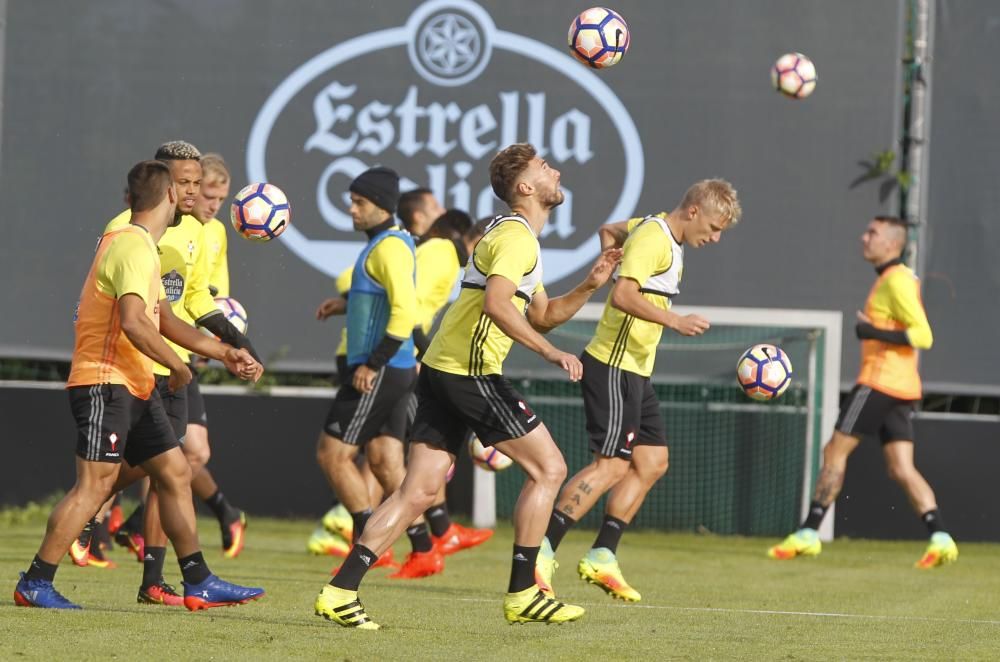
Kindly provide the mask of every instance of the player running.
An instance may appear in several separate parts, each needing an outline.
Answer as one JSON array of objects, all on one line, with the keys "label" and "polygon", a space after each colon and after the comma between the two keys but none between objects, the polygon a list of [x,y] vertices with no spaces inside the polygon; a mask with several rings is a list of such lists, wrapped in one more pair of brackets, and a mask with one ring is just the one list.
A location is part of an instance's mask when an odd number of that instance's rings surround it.
[{"label": "player running", "polygon": [[571,318],[594,292],[607,281],[620,258],[620,250],[603,252],[584,282],[565,296],[549,300],[542,285],[541,251],[538,237],[552,210],[565,199],[559,187],[560,173],[541,159],[530,144],[514,144],[501,151],[490,163],[491,184],[496,195],[510,206],[511,214],[497,217],[476,246],[465,273],[459,298],[449,309],[424,358],[417,389],[419,403],[410,447],[408,468],[402,486],[377,509],[336,576],[316,598],[315,612],[343,626],[378,630],[359,601],[357,592],[364,575],[413,520],[431,506],[471,427],[485,445],[494,445],[523,467],[527,477],[514,512],[515,539],[508,592],[503,601],[504,615],[509,622],[563,622],[579,619],[585,610],[543,596],[534,581],[534,568],[547,517],[567,470],[564,459],[546,427],[502,373],[502,364],[515,340],[566,372],[572,381],[580,380],[582,369],[579,359],[552,346],[542,334]]},{"label": "player running", "polygon": [[856,333],[861,342],[861,367],[857,382],[841,409],[832,437],[824,448],[824,461],[807,517],[799,529],[767,551],[772,559],[791,559],[797,556],[817,556],[822,548],[817,531],[828,509],[842,489],[848,458],[866,434],[880,437],[889,476],[905,491],[912,506],[930,533],[930,542],[924,554],[915,564],[919,569],[929,569],[958,560],[957,544],[945,530],[933,490],[914,465],[914,432],[912,422],[916,402],[922,398],[922,387],[917,365],[917,350],[930,349],[934,338],[920,297],[918,279],[902,260],[907,236],[907,223],[899,218],[879,216],[870,221],[861,238],[863,258],[875,267],[877,278],[868,296],[863,312],[859,312]]},{"label": "player running", "polygon": [[[475,245],[485,232],[486,223],[473,225],[468,215],[458,210],[448,210],[439,216],[426,231],[416,249],[417,320],[413,335],[415,345],[421,358],[429,347],[431,331],[437,316],[447,303]],[[430,528],[434,545],[444,556],[485,543],[493,534],[493,529],[465,527],[451,520],[446,501],[446,485],[442,485],[433,503],[424,514]],[[432,207],[435,203],[426,203]]]},{"label": "player running", "polygon": [[606,225],[600,231],[603,247],[623,245],[623,257],[594,336],[581,355],[584,370],[582,382],[586,425],[594,460],[568,481],[555,504],[537,561],[537,581],[543,592],[551,596],[556,551],[566,532],[610,489],[602,525],[593,546],[576,567],[581,578],[626,601],[640,601],[641,595],[625,581],[615,554],[624,531],[638,511],[650,489],[669,467],[665,427],[651,380],[657,348],[664,327],[686,336],[700,335],[709,328],[709,322],[697,315],[681,316],[670,311],[671,299],[678,294],[683,271],[684,245],[696,248],[720,240],[723,231],[739,221],[741,210],[735,189],[723,179],[707,179],[693,184],[673,211]]},{"label": "player running", "polygon": [[[398,199],[398,175],[387,167],[374,167],[360,174],[349,187],[352,204],[350,210],[355,229],[365,232],[369,240],[355,263],[347,306],[347,331],[349,380],[338,389],[317,445],[317,461],[339,499],[351,514],[353,539],[361,535],[374,505],[355,461],[362,446],[370,466],[387,495],[397,490],[405,474],[403,446],[406,430],[407,408],[416,377],[412,332],[416,317],[413,239],[393,219]],[[434,549],[425,522],[415,514],[406,524],[412,550],[393,578],[418,578],[443,571],[442,555]],[[380,564],[389,565],[392,558],[387,554]]]},{"label": "player running", "polygon": [[[180,189],[173,183],[170,168],[160,161],[144,161],[131,168],[128,179],[132,221],[126,228],[103,235],[81,293],[75,324],[75,346],[67,389],[78,431],[76,484],[52,511],[40,549],[13,592],[17,605],[65,609],[79,609],[54,588],[53,582],[60,558],[67,553],[74,538],[115,489],[124,459],[128,466],[140,468],[155,480],[163,526],[174,545],[184,582],[184,605],[191,610],[242,603],[262,597],[264,589],[241,587],[221,580],[211,573],[199,548],[190,488],[190,469],[163,406],[162,393],[182,391],[190,379],[190,369],[160,335],[188,349],[222,361],[230,371],[244,379],[259,379],[261,367],[249,354],[201,334],[172,313],[161,281],[157,242],[175,219]],[[167,379],[158,386],[153,377],[153,360],[169,368]]]}]

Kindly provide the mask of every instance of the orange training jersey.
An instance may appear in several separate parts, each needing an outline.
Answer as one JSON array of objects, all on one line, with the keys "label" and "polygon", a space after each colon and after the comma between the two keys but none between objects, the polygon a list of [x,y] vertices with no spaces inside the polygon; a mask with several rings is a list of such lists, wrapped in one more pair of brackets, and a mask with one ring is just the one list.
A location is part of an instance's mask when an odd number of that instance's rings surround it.
[{"label": "orange training jersey", "polygon": [[933,342],[932,332],[920,296],[919,281],[913,272],[904,264],[892,264],[881,273],[872,288],[865,305],[864,312],[876,328],[897,331],[905,331],[910,344],[902,345],[871,339],[861,340],[861,368],[857,383],[899,399],[914,400],[922,398],[922,387],[917,364],[919,349],[930,349]]},{"label": "orange training jersey", "polygon": [[75,345],[67,387],[101,384],[122,384],[135,398],[148,399],[154,387],[153,362],[133,345],[121,329],[118,301],[126,294],[136,294],[146,303],[146,315],[159,327],[159,302],[162,291],[159,260],[156,245],[146,229],[132,224],[126,228],[103,235],[81,293],[75,323]]}]

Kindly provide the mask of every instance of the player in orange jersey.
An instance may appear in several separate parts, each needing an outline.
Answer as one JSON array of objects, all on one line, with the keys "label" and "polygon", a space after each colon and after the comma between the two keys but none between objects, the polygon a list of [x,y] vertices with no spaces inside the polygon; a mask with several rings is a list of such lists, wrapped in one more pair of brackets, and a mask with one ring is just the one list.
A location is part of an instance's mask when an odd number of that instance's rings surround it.
[{"label": "player in orange jersey", "polygon": [[917,351],[930,349],[934,338],[921,300],[918,279],[902,260],[907,236],[907,225],[900,218],[879,216],[870,221],[862,237],[863,258],[875,267],[877,278],[870,292],[863,311],[859,311],[856,332],[861,342],[861,369],[856,383],[841,411],[832,437],[824,449],[824,461],[808,515],[799,530],[768,550],[770,558],[785,560],[801,555],[816,556],[822,549],[817,530],[827,510],[837,497],[843,484],[848,458],[864,435],[877,435],[881,441],[889,476],[900,485],[931,535],[929,546],[916,564],[917,568],[927,569],[955,561],[959,555],[957,546],[944,527],[933,490],[914,465],[914,434],[912,422],[916,402],[922,398]]},{"label": "player in orange jersey", "polygon": [[124,466],[141,468],[157,482],[161,522],[174,546],[184,579],[185,605],[192,610],[243,603],[263,596],[263,589],[237,586],[212,575],[200,551],[190,488],[191,472],[163,406],[163,394],[153,379],[154,360],[170,369],[162,390],[173,392],[184,388],[192,377],[189,369],[163,337],[206,356],[222,361],[230,371],[244,379],[257,379],[263,370],[246,350],[238,350],[196,331],[172,314],[161,280],[157,242],[175,220],[179,193],[168,166],[160,161],[143,161],[129,170],[128,181],[132,221],[127,227],[103,235],[81,293],[75,324],[76,338],[70,375],[67,385],[72,412],[77,423],[77,482],[51,513],[41,547],[15,589],[14,598],[17,605],[67,609],[80,608],[54,589],[53,580],[60,559],[67,553],[74,538],[114,490]]}]

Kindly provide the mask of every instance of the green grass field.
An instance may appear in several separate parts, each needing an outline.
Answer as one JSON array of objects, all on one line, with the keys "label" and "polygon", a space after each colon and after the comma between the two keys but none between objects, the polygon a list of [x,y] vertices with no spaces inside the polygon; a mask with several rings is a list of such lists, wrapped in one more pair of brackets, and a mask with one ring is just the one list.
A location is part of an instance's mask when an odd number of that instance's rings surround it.
[{"label": "green grass field", "polygon": [[[244,555],[225,561],[215,547],[219,536],[213,521],[202,520],[203,537],[213,547],[205,554],[215,572],[230,580],[266,587],[267,597],[250,605],[197,613],[135,604],[141,566],[118,550],[112,556],[121,566],[113,570],[77,569],[67,560],[61,565],[56,584],[66,596],[86,607],[81,612],[56,612],[14,607],[11,597],[18,572],[26,568],[45,528],[42,514],[5,519],[0,540],[0,576],[6,578],[0,602],[0,659],[113,659],[151,657],[170,659],[402,659],[406,660],[551,659],[996,659],[1000,654],[1000,545],[962,544],[959,564],[926,573],[910,567],[922,550],[921,542],[836,541],[817,558],[776,563],[763,556],[769,540],[644,532],[627,533],[618,554],[626,576],[644,595],[642,603],[625,606],[576,578],[575,565],[593,538],[590,531],[572,531],[561,547],[555,585],[560,598],[588,608],[583,620],[560,626],[509,626],[502,617],[501,596],[506,587],[512,531],[504,526],[485,546],[449,557],[444,575],[416,581],[388,580],[384,570],[372,570],[360,593],[370,614],[384,626],[380,632],[346,631],[312,614],[312,603],[335,559],[306,555],[303,545],[312,528],[309,522],[253,519]],[[171,556],[166,577],[179,586],[179,572]]]}]

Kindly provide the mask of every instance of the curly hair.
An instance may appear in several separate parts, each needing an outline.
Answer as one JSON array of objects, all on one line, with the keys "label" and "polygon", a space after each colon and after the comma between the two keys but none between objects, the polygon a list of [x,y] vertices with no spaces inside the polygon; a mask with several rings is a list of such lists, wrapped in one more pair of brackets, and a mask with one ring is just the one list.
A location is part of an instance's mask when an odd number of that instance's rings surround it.
[{"label": "curly hair", "polygon": [[503,149],[492,160],[489,168],[491,185],[496,197],[510,205],[514,187],[518,178],[524,171],[537,154],[536,149],[529,143],[515,143]]},{"label": "curly hair", "polygon": [[193,145],[185,141],[178,140],[166,142],[158,148],[154,157],[157,160],[165,161],[182,160],[201,160],[202,156],[201,152]]}]

